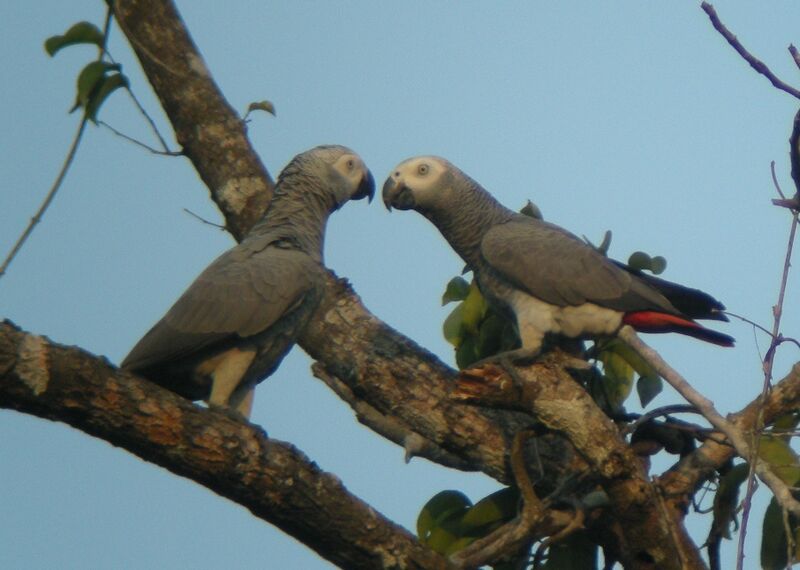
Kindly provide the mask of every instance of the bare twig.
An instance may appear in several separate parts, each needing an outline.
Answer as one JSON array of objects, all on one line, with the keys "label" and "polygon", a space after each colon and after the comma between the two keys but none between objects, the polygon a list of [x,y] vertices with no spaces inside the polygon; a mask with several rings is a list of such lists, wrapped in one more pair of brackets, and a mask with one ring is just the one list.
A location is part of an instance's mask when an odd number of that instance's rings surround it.
[{"label": "bare twig", "polygon": [[179,152],[171,151],[167,143],[160,133],[154,121],[147,112],[137,98],[131,89],[127,86],[126,90],[128,93],[134,104],[147,121],[155,135],[158,139],[164,150],[163,154],[172,155],[182,155],[184,152]]},{"label": "bare twig", "polygon": [[205,219],[197,214],[186,208],[183,208],[183,211],[205,224],[212,226],[223,231],[228,229],[223,225],[218,224]]},{"label": "bare twig", "polygon": [[[755,490],[755,476],[761,440],[760,436],[764,426],[764,410],[763,406],[772,384],[774,359],[777,348],[783,341],[780,332],[780,326],[793,249],[798,221],[798,210],[793,210],[792,219],[777,303],[773,308],[773,328],[771,333],[772,341],[764,357],[762,366],[764,377],[761,396],[761,403],[753,432],[753,445],[752,456],[748,459],[750,463],[745,496],[743,502],[743,514],[737,550],[737,567],[742,568],[744,556],[744,546],[753,494]],[[792,169],[792,178],[800,191],[800,171],[799,156],[797,146],[800,141],[800,111],[795,117],[790,142],[790,153]],[[773,162],[773,179],[780,195],[784,198],[775,176]],[[785,504],[781,503],[784,513],[788,510]]]},{"label": "bare twig", "polygon": [[773,183],[780,197],[785,200],[786,198],[781,188],[777,178],[775,167],[775,161],[773,160],[770,164],[771,175],[772,177]]},{"label": "bare twig", "polygon": [[0,279],[6,272],[8,267],[32,233],[35,227],[41,220],[44,214],[55,197],[74,159],[87,123],[88,117],[84,114],[81,120],[77,131],[65,160],[57,177],[39,208],[5,259],[0,267]]},{"label": "bare twig", "polygon": [[792,57],[799,69],[800,67],[800,54],[793,44],[789,44],[788,50],[792,56]]},{"label": "bare twig", "polygon": [[740,55],[746,61],[759,73],[763,75],[777,88],[799,99],[800,99],[800,91],[782,81],[762,62],[745,49],[736,36],[728,30],[726,26],[720,20],[713,6],[706,1],[701,4],[702,9],[707,13],[714,27]]},{"label": "bare twig", "polygon": [[694,407],[688,405],[678,404],[676,405],[672,405],[664,406],[643,414],[634,421],[627,425],[621,430],[621,434],[624,436],[635,431],[641,424],[655,418],[672,414],[683,413],[688,413],[699,414],[698,410]]},{"label": "bare twig", "polygon": [[185,154],[181,151],[169,151],[171,150],[162,151],[154,148],[130,136],[125,134],[103,121],[98,119],[95,123],[106,128],[113,132],[116,135],[145,149],[154,154],[164,156],[182,156]]}]

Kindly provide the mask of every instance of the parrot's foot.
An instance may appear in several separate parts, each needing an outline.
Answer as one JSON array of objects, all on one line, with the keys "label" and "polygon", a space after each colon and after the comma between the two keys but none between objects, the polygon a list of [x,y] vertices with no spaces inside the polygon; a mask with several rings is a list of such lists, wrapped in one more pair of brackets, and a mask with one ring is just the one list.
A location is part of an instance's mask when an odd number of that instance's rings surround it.
[{"label": "parrot's foot", "polygon": [[225,415],[232,420],[242,423],[249,423],[249,417],[237,409],[226,405],[211,403],[207,403],[208,408],[214,411]]}]

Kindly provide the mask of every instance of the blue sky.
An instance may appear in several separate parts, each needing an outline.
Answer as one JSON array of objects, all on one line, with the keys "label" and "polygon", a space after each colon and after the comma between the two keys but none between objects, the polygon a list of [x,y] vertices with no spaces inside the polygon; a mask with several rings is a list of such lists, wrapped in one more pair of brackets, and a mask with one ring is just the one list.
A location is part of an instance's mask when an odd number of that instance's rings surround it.
[{"label": "blue sky", "polygon": [[[697,2],[556,3],[534,2],[215,2],[199,0],[178,5],[209,67],[231,104],[241,111],[253,100],[273,101],[278,117],[255,116],[249,127],[252,142],[273,175],[297,152],[322,143],[346,144],[362,155],[380,184],[394,164],[414,154],[440,154],[460,167],[512,208],[534,200],[548,219],[597,242],[607,228],[614,231],[611,254],[624,259],[637,248],[668,258],[667,278],[711,291],[733,311],[769,327],[788,233],[788,215],[769,204],[774,194],[768,166],[773,159],[785,191],[791,192],[787,142],[797,102],[754,73],[712,28]],[[188,160],[153,156],[102,129],[89,129],[72,171],[41,225],[0,283],[0,316],[61,343],[78,345],[117,363],[210,260],[232,243],[230,237],[184,214],[185,207],[213,221],[220,218]],[[68,427],[0,409],[0,568],[213,568],[217,567],[326,568],[331,566],[285,535],[211,492]],[[89,48],[71,48],[50,59],[41,42],[83,18],[102,24],[102,1],[0,3],[1,51],[0,167],[5,181],[0,196],[0,251],[4,256],[34,212],[58,170],[80,117],[69,114],[77,71],[95,55]],[[402,450],[358,425],[348,407],[309,374],[309,358],[296,349],[276,374],[258,388],[252,419],[277,438],[291,441],[383,513],[411,529],[421,504],[441,489],[460,488],[476,499],[497,488],[489,478],[443,469],[419,459],[405,465]],[[379,202],[348,205],[331,219],[326,245],[326,264],[350,279],[370,311],[452,364],[452,354],[439,329],[449,309],[438,305],[445,282],[463,266],[434,228],[419,215],[385,212]],[[760,354],[768,344],[747,325],[734,321],[723,329],[738,338],[737,348],[725,350],[684,338],[645,338],[724,412],[735,411],[760,390]],[[728,26],[781,77],[800,86],[800,73],[785,50],[799,40],[800,5],[792,2],[748,3],[719,0],[714,4]],[[134,90],[172,142],[171,131],[122,35],[115,28],[109,48],[131,78]],[[153,140],[125,94],[117,92],[99,117],[132,136]],[[793,275],[787,294],[784,333],[798,336],[798,281]],[[780,378],[798,358],[796,349],[785,347],[778,356],[775,375]],[[760,532],[749,533],[750,567],[756,564]],[[693,521],[697,541],[704,540],[708,520]],[[678,402],[677,396],[665,391],[652,405]]]}]

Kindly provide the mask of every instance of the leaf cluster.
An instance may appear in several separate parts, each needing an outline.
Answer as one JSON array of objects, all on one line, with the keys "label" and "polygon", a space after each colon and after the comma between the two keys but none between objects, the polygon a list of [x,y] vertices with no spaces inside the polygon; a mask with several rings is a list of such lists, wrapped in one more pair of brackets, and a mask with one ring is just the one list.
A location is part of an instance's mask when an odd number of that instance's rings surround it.
[{"label": "leaf cluster", "polygon": [[93,45],[98,47],[101,55],[98,59],[85,65],[79,74],[76,83],[76,99],[70,113],[82,108],[86,118],[96,123],[99,109],[108,97],[119,88],[129,88],[129,80],[122,72],[121,64],[105,61],[105,34],[96,26],[90,22],[82,21],[70,27],[64,34],[52,36],[45,41],[44,46],[46,52],[52,57],[66,47],[77,45]]}]

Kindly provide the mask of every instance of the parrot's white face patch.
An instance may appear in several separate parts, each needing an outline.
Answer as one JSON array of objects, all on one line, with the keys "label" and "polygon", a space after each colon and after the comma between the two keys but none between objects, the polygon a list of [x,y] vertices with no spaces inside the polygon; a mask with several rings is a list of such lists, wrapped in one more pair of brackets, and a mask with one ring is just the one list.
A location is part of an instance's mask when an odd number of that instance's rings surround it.
[{"label": "parrot's white face patch", "polygon": [[357,190],[368,170],[360,156],[354,153],[345,153],[334,162],[332,166],[334,170],[340,174],[345,181],[345,195],[337,196],[339,203],[342,203],[350,198]]},{"label": "parrot's white face patch", "polygon": [[395,183],[404,185],[412,191],[417,205],[424,207],[434,204],[439,196],[445,189],[442,183],[442,177],[449,170],[450,165],[446,160],[433,156],[419,156],[407,160],[399,164],[392,172],[390,177],[394,179]]},{"label": "parrot's white face patch", "polygon": [[333,163],[333,168],[343,176],[347,180],[351,182],[355,191],[367,169],[361,158],[357,155],[353,153],[345,153]]},{"label": "parrot's white face patch", "polygon": [[539,351],[545,333],[555,333],[574,338],[584,335],[610,335],[616,332],[621,325],[623,313],[591,303],[585,303],[581,305],[561,307],[549,304],[521,291],[514,291],[507,299],[516,316],[520,337],[524,348]]}]

